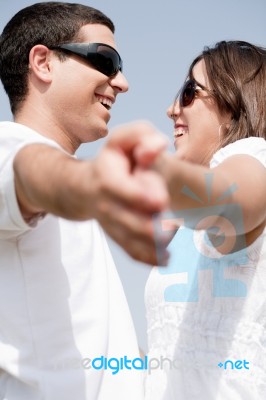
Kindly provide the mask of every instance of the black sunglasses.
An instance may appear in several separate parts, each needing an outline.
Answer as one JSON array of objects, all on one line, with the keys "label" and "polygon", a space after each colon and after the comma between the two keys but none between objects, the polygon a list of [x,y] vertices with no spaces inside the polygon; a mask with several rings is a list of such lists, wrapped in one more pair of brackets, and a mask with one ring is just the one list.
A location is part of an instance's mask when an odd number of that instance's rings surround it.
[{"label": "black sunglasses", "polygon": [[174,105],[179,98],[179,103],[181,107],[186,107],[190,105],[194,100],[198,91],[203,90],[208,92],[212,91],[208,89],[207,88],[200,84],[195,80],[193,79],[189,79],[191,80],[187,80],[176,96],[174,103]]},{"label": "black sunglasses", "polygon": [[68,43],[53,47],[53,49],[61,50],[67,52],[72,53],[81,57],[86,60],[94,67],[99,71],[109,77],[113,77],[120,71],[122,72],[123,63],[121,58],[118,52],[112,47],[106,44],[102,43],[92,43],[88,44],[84,43]]}]

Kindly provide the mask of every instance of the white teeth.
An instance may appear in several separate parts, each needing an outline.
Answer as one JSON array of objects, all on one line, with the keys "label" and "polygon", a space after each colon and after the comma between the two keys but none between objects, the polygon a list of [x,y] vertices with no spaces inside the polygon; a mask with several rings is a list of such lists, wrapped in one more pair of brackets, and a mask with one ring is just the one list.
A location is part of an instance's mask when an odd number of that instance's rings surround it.
[{"label": "white teeth", "polygon": [[174,137],[178,137],[182,136],[187,133],[188,133],[188,129],[186,128],[179,128],[175,129],[174,133]]},{"label": "white teeth", "polygon": [[108,110],[111,109],[111,108],[113,104],[111,100],[105,97],[101,96],[98,95],[97,98],[98,101],[105,106]]}]

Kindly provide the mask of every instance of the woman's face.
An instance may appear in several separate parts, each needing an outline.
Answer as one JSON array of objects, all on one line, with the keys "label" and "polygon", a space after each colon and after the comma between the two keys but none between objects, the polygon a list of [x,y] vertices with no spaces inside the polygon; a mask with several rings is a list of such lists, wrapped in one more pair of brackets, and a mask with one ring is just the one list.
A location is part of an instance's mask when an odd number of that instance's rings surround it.
[{"label": "woman's face", "polygon": [[[231,116],[228,114],[222,114],[218,109],[215,99],[210,92],[200,88],[196,93],[194,100],[187,106],[181,108],[179,100],[169,107],[167,111],[168,117],[172,119],[174,123],[174,143],[177,155],[182,159],[195,163],[204,165],[208,165],[211,158],[218,146],[224,130],[230,124]],[[210,90],[211,90],[204,61],[200,60],[193,68],[193,76],[197,83]]]}]

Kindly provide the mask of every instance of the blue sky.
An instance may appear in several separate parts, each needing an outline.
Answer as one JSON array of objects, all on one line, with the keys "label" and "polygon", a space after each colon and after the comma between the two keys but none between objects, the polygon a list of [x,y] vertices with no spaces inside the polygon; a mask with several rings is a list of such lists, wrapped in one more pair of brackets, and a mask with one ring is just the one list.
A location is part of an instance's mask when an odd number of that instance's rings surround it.
[{"label": "blue sky", "polygon": [[[212,45],[221,40],[243,40],[266,47],[266,29],[265,25],[266,5],[266,0],[164,0],[134,0],[130,1],[114,0],[77,0],[77,2],[98,8],[110,17],[116,25],[116,43],[124,62],[124,72],[129,82],[130,89],[127,94],[119,96],[115,106],[112,111],[112,118],[109,124],[110,128],[122,123],[138,119],[148,119],[170,138],[172,137],[172,126],[166,115],[166,109],[173,99],[180,86],[185,78],[189,64],[205,45]],[[144,300],[144,287],[150,269],[144,265],[133,261],[115,244],[110,240],[111,247],[127,296],[135,324],[140,345],[145,351],[147,348]],[[39,1],[20,0],[12,1],[0,0],[0,31],[10,19],[18,10]],[[104,142],[103,140],[91,144],[83,145],[78,152],[80,158],[90,158],[95,156]],[[0,90],[1,105],[0,110],[0,120],[12,120],[7,98],[1,85]]]}]

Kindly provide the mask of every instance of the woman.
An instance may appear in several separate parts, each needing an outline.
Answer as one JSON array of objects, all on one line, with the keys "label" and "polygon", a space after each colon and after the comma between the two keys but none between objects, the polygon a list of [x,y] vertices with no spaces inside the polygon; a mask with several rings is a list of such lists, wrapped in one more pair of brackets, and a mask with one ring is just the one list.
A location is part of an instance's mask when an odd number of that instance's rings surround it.
[{"label": "woman", "polygon": [[168,110],[168,116],[174,121],[175,156],[165,153],[158,157],[152,167],[166,178],[171,197],[173,214],[162,216],[161,227],[165,221],[180,228],[169,245],[170,259],[168,267],[153,268],[146,287],[146,298],[150,367],[146,382],[146,400],[161,400],[257,400],[266,399],[266,183],[266,50],[248,43],[239,41],[221,41],[212,48],[206,48],[192,63],[185,83],[174,103]]}]

